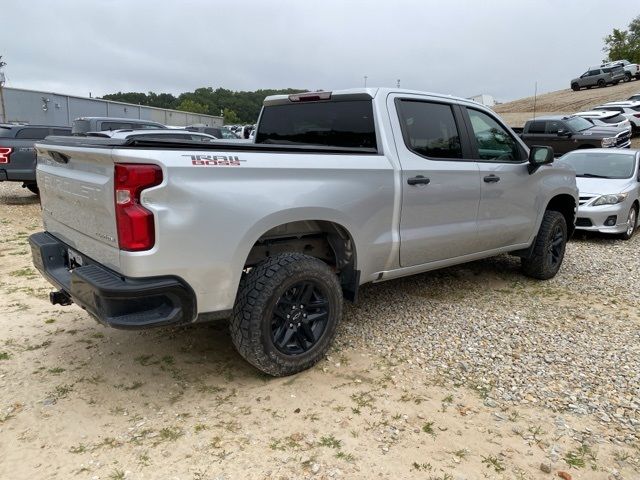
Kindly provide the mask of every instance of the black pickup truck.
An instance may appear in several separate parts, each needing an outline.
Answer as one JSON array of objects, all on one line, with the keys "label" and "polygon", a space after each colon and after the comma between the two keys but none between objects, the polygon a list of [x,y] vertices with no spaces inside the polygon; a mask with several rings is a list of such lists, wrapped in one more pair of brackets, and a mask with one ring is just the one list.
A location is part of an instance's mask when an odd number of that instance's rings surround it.
[{"label": "black pickup truck", "polygon": [[32,192],[38,194],[35,171],[36,165],[36,155],[34,147],[34,143],[50,135],[58,135],[67,136],[71,135],[71,128],[58,126],[0,124],[0,182],[5,181],[23,182],[23,187],[27,188]]},{"label": "black pickup truck", "polygon": [[631,135],[628,129],[621,129],[614,127],[595,126],[587,120],[581,117],[556,115],[539,117],[535,119],[527,121],[523,129],[516,128],[512,129],[520,135],[524,142],[529,146],[548,146],[552,147],[556,156],[561,155],[573,150],[587,148],[630,148]]}]

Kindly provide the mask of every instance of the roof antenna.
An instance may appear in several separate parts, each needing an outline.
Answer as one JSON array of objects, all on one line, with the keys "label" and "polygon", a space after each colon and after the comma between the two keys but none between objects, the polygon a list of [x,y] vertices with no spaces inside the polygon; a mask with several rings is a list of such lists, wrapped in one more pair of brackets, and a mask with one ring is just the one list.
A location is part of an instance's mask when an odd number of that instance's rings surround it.
[{"label": "roof antenna", "polygon": [[534,95],[534,99],[533,116],[534,121],[536,117],[536,113],[537,95],[537,80],[535,83]]}]

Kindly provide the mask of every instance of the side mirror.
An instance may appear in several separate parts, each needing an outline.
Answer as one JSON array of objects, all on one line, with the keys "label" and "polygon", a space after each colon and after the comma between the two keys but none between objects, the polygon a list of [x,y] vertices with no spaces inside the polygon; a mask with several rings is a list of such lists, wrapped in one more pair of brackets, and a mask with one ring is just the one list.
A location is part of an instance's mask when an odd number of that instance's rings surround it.
[{"label": "side mirror", "polygon": [[528,159],[529,163],[528,170],[530,174],[534,173],[540,166],[553,163],[554,159],[554,153],[553,148],[546,146],[532,146],[530,150]]}]

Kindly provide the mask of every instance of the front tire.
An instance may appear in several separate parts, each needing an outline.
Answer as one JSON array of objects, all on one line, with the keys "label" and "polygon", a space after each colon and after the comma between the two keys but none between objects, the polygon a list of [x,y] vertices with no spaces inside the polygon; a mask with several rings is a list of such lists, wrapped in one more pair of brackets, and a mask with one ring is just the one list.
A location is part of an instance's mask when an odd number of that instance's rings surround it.
[{"label": "front tire", "polygon": [[636,204],[630,208],[627,220],[627,231],[620,235],[621,240],[630,240],[633,236],[636,230],[637,224],[637,220],[638,210]]},{"label": "front tire", "polygon": [[630,72],[627,72],[625,75],[625,82],[631,82],[632,78],[632,76]]},{"label": "front tire", "polygon": [[580,88],[579,84],[575,83],[574,82],[571,86],[572,90],[575,91],[579,91],[580,89]]},{"label": "front tire", "polygon": [[335,337],[337,326],[342,314],[342,291],[336,274],[323,262],[313,257],[298,253],[282,253],[268,258],[244,275],[240,285],[230,324],[231,336],[235,347],[242,357],[261,371],[273,376],[285,376],[294,374],[309,368],[323,357]]},{"label": "front tire", "polygon": [[563,215],[557,211],[547,210],[544,215],[540,228],[536,237],[532,255],[528,258],[522,258],[522,269],[525,275],[534,278],[544,280],[554,277],[557,273],[562,263],[566,247],[566,243],[568,238],[566,221]]}]

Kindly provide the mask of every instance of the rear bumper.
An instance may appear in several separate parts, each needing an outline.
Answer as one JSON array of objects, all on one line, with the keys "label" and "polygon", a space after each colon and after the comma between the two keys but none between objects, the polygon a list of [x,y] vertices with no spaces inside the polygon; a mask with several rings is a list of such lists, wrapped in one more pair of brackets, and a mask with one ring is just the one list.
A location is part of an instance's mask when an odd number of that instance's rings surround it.
[{"label": "rear bumper", "polygon": [[196,317],[196,299],[193,290],[181,279],[171,276],[140,278],[125,277],[74,251],[76,258],[80,256],[82,265],[70,269],[69,264],[68,246],[46,232],[39,232],[29,237],[34,265],[50,283],[67,293],[73,301],[87,311],[103,324],[117,328],[128,329],[140,329],[161,326],[185,324],[194,321]]},{"label": "rear bumper", "polygon": [[36,183],[36,175],[34,169],[14,169],[0,168],[0,181],[21,181],[29,183],[29,182]]}]

